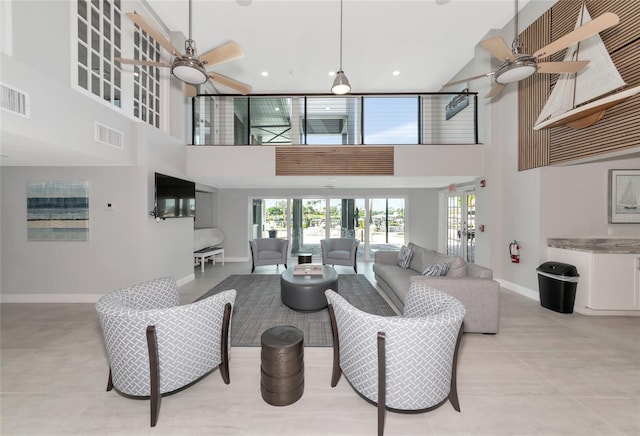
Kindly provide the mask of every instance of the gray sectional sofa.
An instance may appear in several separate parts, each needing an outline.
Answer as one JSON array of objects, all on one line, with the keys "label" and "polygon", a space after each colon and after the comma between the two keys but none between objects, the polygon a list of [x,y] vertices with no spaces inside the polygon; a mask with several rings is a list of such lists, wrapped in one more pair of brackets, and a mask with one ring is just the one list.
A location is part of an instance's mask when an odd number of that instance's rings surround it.
[{"label": "gray sectional sofa", "polygon": [[[402,269],[398,264],[398,257],[399,251],[376,251],[373,269],[378,284],[400,310],[404,309],[404,302],[412,281],[419,281],[455,297],[466,307],[466,313],[464,324],[464,332],[470,332],[492,334],[498,333],[499,327],[499,313],[500,309],[499,294],[500,290],[498,282],[492,279],[492,269],[465,262],[461,257],[452,257],[409,243],[407,247],[411,249],[412,254],[409,266]],[[449,270],[445,276],[422,276],[422,273],[429,265],[449,263]]]}]

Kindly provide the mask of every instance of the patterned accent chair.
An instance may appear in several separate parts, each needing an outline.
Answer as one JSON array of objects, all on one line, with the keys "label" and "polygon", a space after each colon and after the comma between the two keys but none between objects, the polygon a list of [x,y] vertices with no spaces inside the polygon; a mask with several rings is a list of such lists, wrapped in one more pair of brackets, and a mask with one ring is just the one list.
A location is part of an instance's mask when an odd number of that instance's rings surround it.
[{"label": "patterned accent chair", "polygon": [[287,269],[288,249],[288,240],[275,238],[260,238],[249,241],[252,257],[252,274],[254,271],[256,266],[269,265],[276,265],[283,264]]},{"label": "patterned accent chair", "polygon": [[356,256],[359,243],[358,239],[346,238],[332,238],[330,239],[324,239],[320,240],[322,253],[322,264],[339,265],[352,266],[357,274],[357,269]]},{"label": "patterned accent chair", "polygon": [[231,315],[236,296],[236,290],[228,290],[190,304],[180,306],[178,288],[174,277],[166,277],[141,283],[106,294],[96,303],[106,347],[110,369],[107,391],[114,389],[125,397],[150,398],[151,426],[155,426],[158,420],[161,397],[183,389],[200,380],[219,367],[224,383],[229,384],[228,350]]},{"label": "patterned accent chair", "polygon": [[386,411],[410,413],[424,412],[437,408],[449,399],[456,411],[460,411],[456,383],[457,357],[463,330],[464,306],[452,296],[417,283],[412,283],[402,317],[384,317],[366,313],[354,307],[333,290],[324,291],[328,302],[333,334],[333,345],[334,353],[331,386],[335,388],[343,372],[351,385],[364,399],[378,406],[378,434],[383,435]]}]

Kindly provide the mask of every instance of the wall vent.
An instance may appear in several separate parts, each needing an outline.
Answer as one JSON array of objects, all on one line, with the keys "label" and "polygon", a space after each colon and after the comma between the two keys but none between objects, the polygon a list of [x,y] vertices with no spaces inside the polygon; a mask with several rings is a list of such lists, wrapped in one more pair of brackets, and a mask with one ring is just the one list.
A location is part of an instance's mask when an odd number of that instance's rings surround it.
[{"label": "wall vent", "polygon": [[95,121],[95,140],[100,143],[108,145],[119,149],[123,149],[124,137],[123,133],[99,123]]},{"label": "wall vent", "polygon": [[17,89],[4,84],[0,83],[0,108],[9,112],[29,118],[30,116],[30,110],[29,95]]}]

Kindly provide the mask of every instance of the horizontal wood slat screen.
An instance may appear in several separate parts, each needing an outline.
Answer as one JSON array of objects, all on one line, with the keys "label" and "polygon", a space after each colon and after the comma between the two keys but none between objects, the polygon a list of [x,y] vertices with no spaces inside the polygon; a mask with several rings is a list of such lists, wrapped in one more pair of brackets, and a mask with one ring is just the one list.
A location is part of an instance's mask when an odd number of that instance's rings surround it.
[{"label": "horizontal wood slat screen", "polygon": [[324,146],[320,147],[308,146],[287,146],[285,147],[276,147],[276,176],[283,176],[304,175],[308,176],[325,175],[394,175],[394,147],[390,146],[373,147],[361,146]]},{"label": "horizontal wood slat screen", "polygon": [[[557,75],[537,74],[519,84],[519,170],[527,169],[636,148],[640,143],[640,97],[637,96],[619,105],[607,110],[604,118],[592,126],[581,129],[574,129],[564,126],[547,129],[547,138],[537,136],[530,131],[541,109],[540,100],[545,103],[557,79]],[[640,40],[638,40],[638,28],[640,28],[640,1],[612,0],[587,0],[587,7],[593,19],[605,12],[615,12],[620,18],[620,24],[604,31],[600,35],[621,75],[627,84],[627,88],[640,85]],[[522,33],[521,37],[525,44],[525,52],[532,52],[549,42],[557,39],[573,30],[582,1],[568,0],[561,0]],[[540,29],[550,20],[549,37],[540,34]],[[550,61],[563,61],[564,50],[550,57]],[[548,80],[540,79],[539,76],[550,76]],[[537,84],[544,89],[541,96]]]}]

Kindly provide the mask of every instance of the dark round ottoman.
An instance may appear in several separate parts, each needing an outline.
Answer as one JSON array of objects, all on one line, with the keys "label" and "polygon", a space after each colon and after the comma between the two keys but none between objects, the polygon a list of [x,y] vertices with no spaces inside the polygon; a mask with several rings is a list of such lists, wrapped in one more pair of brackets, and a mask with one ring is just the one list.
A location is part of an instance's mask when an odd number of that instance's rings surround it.
[{"label": "dark round ottoman", "polygon": [[308,312],[321,310],[327,307],[328,303],[324,294],[327,289],[331,289],[338,292],[338,275],[334,268],[326,266],[322,266],[323,274],[316,276],[295,276],[293,268],[285,270],[281,276],[281,298],[284,304],[295,310]]},{"label": "dark round ottoman", "polygon": [[276,406],[284,406],[292,404],[302,396],[304,389],[304,361],[303,332],[298,328],[291,326],[278,326],[266,330],[261,337],[261,393],[264,400],[269,404]]}]

